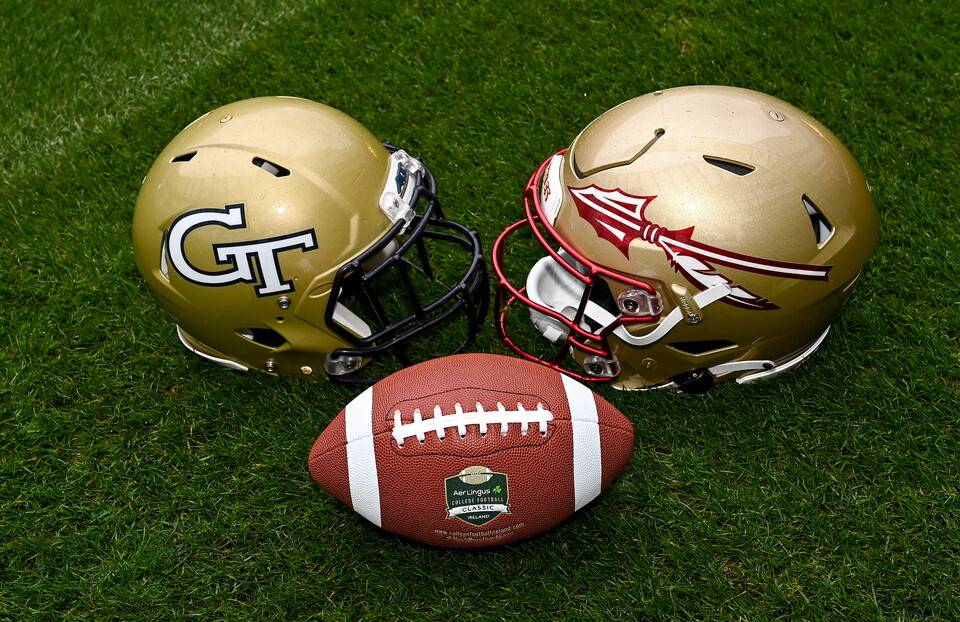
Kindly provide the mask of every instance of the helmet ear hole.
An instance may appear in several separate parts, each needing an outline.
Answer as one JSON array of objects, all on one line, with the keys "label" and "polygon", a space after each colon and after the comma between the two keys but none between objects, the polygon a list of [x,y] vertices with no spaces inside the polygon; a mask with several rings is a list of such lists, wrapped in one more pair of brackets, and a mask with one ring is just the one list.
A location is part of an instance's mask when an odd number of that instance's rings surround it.
[{"label": "helmet ear hole", "polygon": [[242,337],[259,345],[272,349],[278,348],[287,342],[284,337],[274,330],[269,328],[238,328],[235,332]]}]

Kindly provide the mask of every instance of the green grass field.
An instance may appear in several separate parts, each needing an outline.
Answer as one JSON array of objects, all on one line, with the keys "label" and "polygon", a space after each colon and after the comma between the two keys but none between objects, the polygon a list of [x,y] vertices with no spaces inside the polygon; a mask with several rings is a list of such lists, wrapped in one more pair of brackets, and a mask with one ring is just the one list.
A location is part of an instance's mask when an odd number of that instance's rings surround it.
[{"label": "green grass field", "polygon": [[[960,619],[960,269],[960,34],[960,5],[951,2],[755,3],[750,2],[560,3],[227,3],[201,5],[180,0],[137,7],[125,2],[0,3],[0,344],[0,619],[519,619]],[[358,390],[223,370],[185,353],[134,266],[130,221],[141,178],[165,143],[202,112],[233,100],[270,93],[303,96],[336,106],[430,164],[448,213],[482,232],[487,251],[497,231],[520,215],[520,193],[532,169],[604,109],[653,89],[695,83],[729,84],[763,90],[797,105],[833,129],[859,159],[875,192],[882,222],[881,247],[824,347],[811,362],[777,382],[745,387],[723,386],[704,396],[602,392],[636,423],[637,451],[623,478],[596,503],[548,535],[509,548],[469,553],[428,549],[378,532],[311,483],[304,458],[315,436]],[[475,349],[505,353],[489,324]]]}]

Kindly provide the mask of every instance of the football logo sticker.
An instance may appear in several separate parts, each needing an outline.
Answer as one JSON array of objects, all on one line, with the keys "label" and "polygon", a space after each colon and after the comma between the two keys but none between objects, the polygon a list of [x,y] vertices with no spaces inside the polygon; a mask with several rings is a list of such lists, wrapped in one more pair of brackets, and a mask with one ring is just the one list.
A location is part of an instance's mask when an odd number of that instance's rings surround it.
[{"label": "football logo sticker", "polygon": [[473,466],[463,469],[459,474],[445,479],[445,487],[448,518],[456,518],[475,526],[481,526],[491,521],[501,514],[509,513],[509,496],[507,476],[505,473],[495,473],[483,466]]},{"label": "football logo sticker", "polygon": [[656,196],[635,196],[618,189],[610,190],[592,185],[584,188],[568,187],[581,217],[592,225],[598,236],[612,243],[625,257],[629,257],[629,245],[638,238],[663,250],[673,268],[701,290],[722,283],[730,284],[731,292],[721,300],[732,305],[753,310],[770,310],[779,308],[773,302],[746,289],[715,270],[714,264],[775,277],[827,281],[831,266],[789,263],[740,254],[693,240],[694,226],[678,230],[670,230],[647,219],[644,212]]},{"label": "football logo sticker", "polygon": [[205,271],[194,266],[185,255],[185,243],[190,233],[200,227],[216,226],[228,229],[246,229],[244,204],[231,204],[222,209],[198,209],[183,214],[174,221],[167,232],[162,260],[167,260],[184,279],[196,284],[213,287],[244,283],[256,284],[255,291],[258,297],[294,291],[293,282],[284,280],[279,263],[279,254],[286,251],[299,250],[306,252],[318,248],[314,228],[276,237],[263,239],[211,245],[216,264],[227,266],[223,271]]}]

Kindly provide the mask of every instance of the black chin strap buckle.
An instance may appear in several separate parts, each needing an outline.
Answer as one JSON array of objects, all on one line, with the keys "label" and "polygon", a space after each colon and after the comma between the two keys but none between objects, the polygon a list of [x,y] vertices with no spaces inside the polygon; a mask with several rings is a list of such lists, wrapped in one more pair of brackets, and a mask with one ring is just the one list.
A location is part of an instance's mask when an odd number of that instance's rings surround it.
[{"label": "black chin strap buckle", "polygon": [[707,369],[703,368],[699,368],[670,378],[677,386],[678,390],[684,393],[695,394],[701,394],[710,390],[715,384],[715,376]]}]

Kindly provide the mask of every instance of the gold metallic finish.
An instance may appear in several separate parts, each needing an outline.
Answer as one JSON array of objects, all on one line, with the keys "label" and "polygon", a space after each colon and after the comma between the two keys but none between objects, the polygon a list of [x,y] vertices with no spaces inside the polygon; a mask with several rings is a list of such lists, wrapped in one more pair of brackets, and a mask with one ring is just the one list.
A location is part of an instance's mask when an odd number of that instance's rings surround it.
[{"label": "gold metallic finish", "polygon": [[[559,236],[592,261],[623,274],[641,278],[662,293],[665,316],[679,304],[686,320],[671,330],[667,338],[640,348],[611,335],[608,342],[622,369],[617,384],[626,389],[660,385],[692,369],[745,360],[771,360],[778,364],[811,345],[836,317],[851,291],[849,287],[875,250],[880,232],[874,202],[859,164],[835,135],[809,115],[779,99],[749,90],[716,86],[672,88],[627,101],[597,118],[579,134],[568,149],[562,172],[563,198],[554,226]],[[713,267],[730,281],[772,302],[776,307],[768,310],[746,309],[720,301],[700,310],[691,296],[703,290],[687,280],[668,259],[663,249],[637,236],[630,244],[627,256],[580,215],[569,190],[591,187],[620,191],[641,197],[656,197],[645,207],[644,218],[672,232],[692,228],[691,237],[698,242],[742,255],[778,261],[831,267],[827,280],[787,278],[719,265]],[[694,356],[669,347],[670,342],[733,341],[737,346]],[[828,239],[819,246],[801,197],[808,197],[833,229]],[[704,159],[746,164],[748,172],[731,172]],[[627,329],[634,336],[649,333],[652,325],[634,324]],[[625,284],[607,279],[615,299]],[[650,147],[651,136],[661,127],[665,133]],[[742,374],[728,373],[725,380]]]},{"label": "gold metallic finish", "polygon": [[[389,151],[367,130],[348,115],[322,104],[291,97],[264,97],[231,103],[200,117],[178,134],[158,156],[142,185],[132,220],[136,264],[153,292],[180,325],[185,343],[199,353],[250,368],[299,374],[304,367],[322,368],[327,353],[350,344],[325,326],[324,315],[335,270],[379,240],[392,224],[377,204],[389,171]],[[226,269],[216,258],[213,246],[246,243],[315,229],[317,245],[308,252],[296,249],[280,252],[277,259],[280,272],[294,287],[282,297],[257,295],[253,283],[214,287],[193,284],[170,266],[163,250],[165,237],[175,219],[192,210],[217,209],[240,202],[244,205],[245,226],[231,229],[221,226],[200,226],[184,237],[184,254],[199,271],[217,272]],[[267,329],[282,332],[284,344],[271,349],[238,333],[238,329]],[[266,168],[253,164],[256,157],[290,170],[288,176],[275,176]],[[278,308],[287,310],[282,318],[275,316]]]}]

